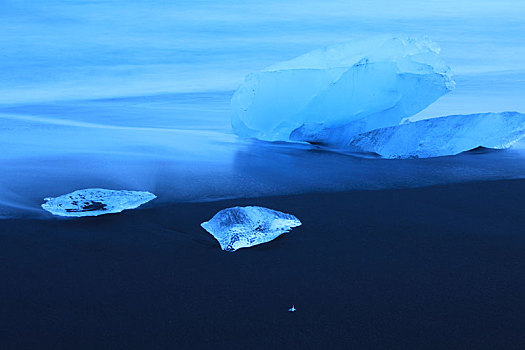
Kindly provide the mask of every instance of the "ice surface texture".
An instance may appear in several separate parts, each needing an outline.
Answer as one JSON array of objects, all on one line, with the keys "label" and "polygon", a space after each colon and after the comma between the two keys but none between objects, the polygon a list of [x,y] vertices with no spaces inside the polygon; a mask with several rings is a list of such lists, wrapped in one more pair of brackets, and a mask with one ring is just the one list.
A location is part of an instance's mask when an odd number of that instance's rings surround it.
[{"label": "ice surface texture", "polygon": [[254,206],[238,207],[229,208],[219,211],[211,220],[201,224],[202,227],[215,237],[223,250],[230,251],[234,251],[240,248],[249,247],[270,241],[282,234],[290,231],[292,227],[300,226],[301,222],[293,215],[266,208]]},{"label": "ice surface texture", "polygon": [[416,114],[454,87],[450,70],[438,56],[439,47],[428,39],[407,39],[382,37],[361,41],[353,41],[314,51],[286,62],[276,64],[260,72],[250,74],[234,94],[231,101],[232,109],[231,121],[233,129],[238,135],[272,141],[287,141],[291,140],[333,144],[346,144],[353,135],[384,127],[398,125],[403,118]]},{"label": "ice surface texture", "polygon": [[54,198],[45,198],[46,202],[42,204],[42,208],[51,213],[58,216],[74,217],[93,216],[120,212],[127,209],[133,209],[156,198],[155,195],[149,192],[121,190],[111,190],[96,188],[79,190]]},{"label": "ice surface texture", "polygon": [[370,132],[358,135],[349,143],[350,149],[363,152],[374,152],[386,158],[425,158],[449,155],[453,155],[479,147],[498,149],[505,149],[525,137],[525,114],[514,112],[504,112],[502,113],[489,113],[465,115],[456,115],[424,120],[392,127],[378,129]]}]

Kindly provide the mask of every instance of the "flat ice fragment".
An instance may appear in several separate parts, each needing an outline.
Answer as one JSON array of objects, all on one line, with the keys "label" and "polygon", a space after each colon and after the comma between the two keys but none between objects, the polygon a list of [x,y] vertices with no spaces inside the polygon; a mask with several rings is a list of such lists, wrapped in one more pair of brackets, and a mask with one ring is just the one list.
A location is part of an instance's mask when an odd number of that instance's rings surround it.
[{"label": "flat ice fragment", "polygon": [[495,149],[506,149],[525,137],[525,114],[514,112],[503,112],[501,113],[488,113],[465,115],[455,115],[429,119],[408,123],[392,127],[378,129],[355,136],[347,145],[350,150],[361,152],[374,152],[385,158],[423,158],[453,155],[480,147]]},{"label": "flat ice fragment", "polygon": [[232,97],[231,123],[235,132],[242,137],[252,137],[269,141],[303,141],[330,144],[341,144],[354,135],[383,127],[398,125],[402,119],[409,117],[422,110],[454,87],[451,71],[438,55],[439,49],[435,43],[428,39],[382,37],[361,41],[352,41],[313,51],[289,61],[276,64],[260,72],[249,74]]},{"label": "flat ice fragment", "polygon": [[134,209],[145,203],[155,199],[155,195],[149,192],[120,190],[111,190],[95,188],[79,190],[54,198],[44,198],[45,202],[41,205],[43,209],[57,216],[73,217],[96,216],[105,214],[116,213],[129,209]]},{"label": "flat ice fragment", "polygon": [[210,220],[201,224],[202,227],[212,235],[219,242],[222,249],[228,251],[232,252],[240,248],[249,247],[270,241],[282,234],[288,232],[294,227],[300,226],[301,222],[293,215],[262,207],[252,206],[238,207],[228,208],[220,211]]}]

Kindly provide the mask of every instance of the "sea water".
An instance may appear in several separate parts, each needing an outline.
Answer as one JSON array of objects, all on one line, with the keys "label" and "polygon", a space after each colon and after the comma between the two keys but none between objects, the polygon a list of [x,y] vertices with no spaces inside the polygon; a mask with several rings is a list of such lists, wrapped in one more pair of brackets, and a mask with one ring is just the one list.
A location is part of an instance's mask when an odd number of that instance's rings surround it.
[{"label": "sea water", "polygon": [[455,73],[456,89],[410,119],[414,120],[453,114],[510,111],[524,112],[525,67],[523,37],[525,33],[525,3],[518,1],[446,1],[427,3],[415,1],[300,1],[181,1],[170,3],[162,1],[5,1],[0,1],[0,192],[0,217],[27,215],[46,217],[40,208],[43,198],[92,187],[149,191],[159,196],[158,202],[214,200],[220,198],[272,195],[308,192],[409,187],[463,181],[525,178],[525,148],[523,143],[508,151],[496,152],[478,151],[457,156],[430,159],[386,160],[374,156],[337,153],[302,144],[271,143],[239,138],[231,132],[229,106],[231,96],[246,74],[317,48],[352,39],[362,39],[382,34],[417,36],[427,35],[441,46],[441,55]]}]

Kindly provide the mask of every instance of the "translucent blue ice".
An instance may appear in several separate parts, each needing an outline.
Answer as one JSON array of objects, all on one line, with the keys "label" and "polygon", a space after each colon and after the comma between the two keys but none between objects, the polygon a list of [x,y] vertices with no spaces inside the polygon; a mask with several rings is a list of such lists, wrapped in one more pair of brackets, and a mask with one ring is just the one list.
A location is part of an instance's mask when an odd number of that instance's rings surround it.
[{"label": "translucent blue ice", "polygon": [[203,228],[215,237],[223,250],[232,252],[240,248],[249,247],[270,241],[282,234],[288,232],[294,227],[300,226],[301,222],[293,215],[262,207],[252,206],[246,207],[237,207],[229,208],[219,211],[211,220],[200,224]]},{"label": "translucent blue ice", "polygon": [[252,137],[272,141],[287,141],[292,140],[331,144],[342,144],[353,135],[382,127],[398,125],[403,118],[414,115],[455,87],[449,68],[439,57],[439,49],[436,44],[428,39],[422,39],[381,37],[362,41],[351,41],[311,52],[291,60],[276,64],[260,72],[248,75],[243,83],[232,97],[232,126],[237,134],[244,137]]},{"label": "translucent blue ice", "polygon": [[54,198],[45,198],[45,203],[42,204],[42,208],[51,213],[58,216],[73,217],[96,216],[105,214],[116,213],[129,209],[134,209],[145,203],[157,198],[154,194],[148,192],[119,190],[111,190],[96,188],[79,190]]},{"label": "translucent blue ice", "polygon": [[489,113],[466,115],[454,115],[408,123],[393,127],[379,129],[359,135],[350,141],[349,148],[353,150],[365,152],[374,152],[386,158],[423,158],[453,155],[480,147],[496,149],[503,149],[508,148],[525,137],[525,114],[514,112],[504,112],[502,113]]}]

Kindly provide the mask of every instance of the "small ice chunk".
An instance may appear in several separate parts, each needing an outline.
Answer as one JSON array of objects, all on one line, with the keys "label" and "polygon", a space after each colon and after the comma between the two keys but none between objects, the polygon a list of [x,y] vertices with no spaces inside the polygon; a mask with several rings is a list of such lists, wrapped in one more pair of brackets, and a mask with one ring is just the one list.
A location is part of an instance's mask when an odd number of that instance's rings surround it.
[{"label": "small ice chunk", "polygon": [[488,113],[465,115],[455,115],[423,120],[375,130],[355,136],[347,145],[351,151],[366,152],[374,152],[385,158],[426,158],[450,155],[454,155],[480,147],[495,149],[506,149],[525,137],[525,114],[514,112],[504,112],[502,113]]},{"label": "small ice chunk", "polygon": [[228,208],[220,211],[210,220],[201,224],[202,227],[212,235],[219,242],[222,249],[228,251],[232,252],[240,248],[249,247],[270,241],[282,234],[290,231],[292,227],[300,226],[301,222],[293,215],[262,207],[252,206],[246,207],[238,207]]},{"label": "small ice chunk", "polygon": [[45,202],[41,205],[43,209],[57,216],[73,217],[96,216],[105,214],[116,213],[129,209],[134,209],[156,198],[155,195],[149,192],[121,190],[111,190],[96,188],[78,190],[68,194],[53,198],[45,198]]},{"label": "small ice chunk", "polygon": [[278,63],[262,71],[250,74],[234,94],[231,101],[231,121],[234,132],[243,137],[252,137],[269,141],[302,141],[331,145],[340,144],[352,136],[379,128],[397,125],[405,118],[414,115],[454,88],[454,82],[449,68],[439,56],[439,47],[427,38],[416,39],[412,38],[379,37],[351,41],[310,52],[289,61]]}]

